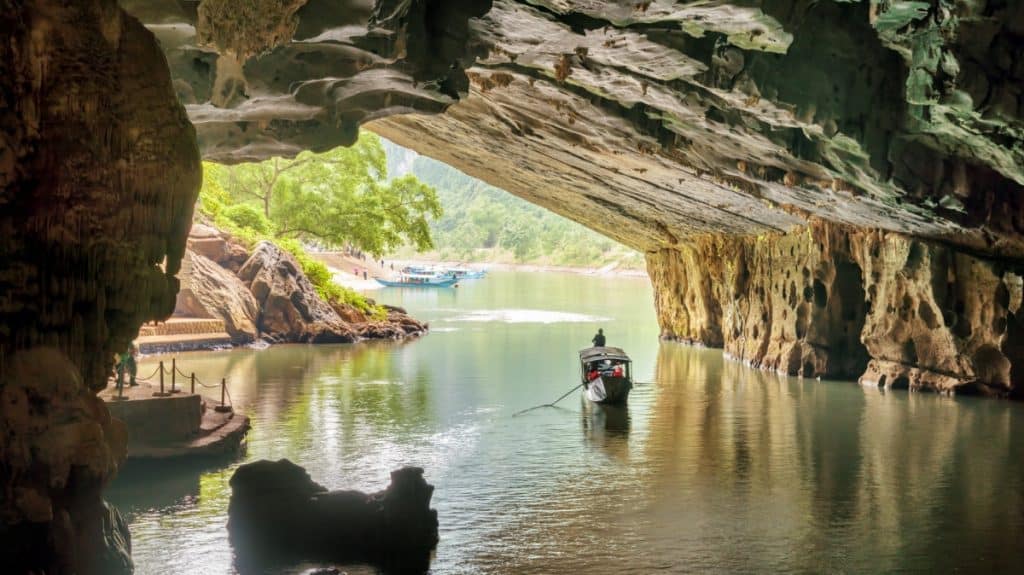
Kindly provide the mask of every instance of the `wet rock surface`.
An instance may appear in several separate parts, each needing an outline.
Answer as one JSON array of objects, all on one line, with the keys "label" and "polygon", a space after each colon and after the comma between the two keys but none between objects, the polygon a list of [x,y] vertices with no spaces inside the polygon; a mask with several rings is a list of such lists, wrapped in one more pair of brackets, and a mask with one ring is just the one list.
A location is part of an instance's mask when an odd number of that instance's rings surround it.
[{"label": "wet rock surface", "polygon": [[343,343],[355,341],[359,335],[316,293],[314,286],[302,272],[299,264],[294,257],[269,242],[263,241],[257,245],[249,259],[239,271],[238,276],[251,292],[260,308],[258,325],[260,333],[276,342]]},{"label": "wet rock surface", "polygon": [[793,375],[858,378],[865,384],[896,388],[997,395],[1020,395],[1024,387],[1020,334],[1021,276],[1013,265],[966,254],[947,246],[886,232],[851,228],[815,221],[807,228],[788,234],[767,234],[753,238],[713,236],[698,239],[691,245],[647,255],[649,268],[656,291],[656,304],[663,337],[723,348],[732,356],[753,366]]},{"label": "wet rock surface", "polygon": [[348,490],[330,491],[313,481],[304,469],[286,459],[275,461],[263,460],[243,465],[232,476],[228,528],[240,571],[247,572],[271,563],[304,560],[344,561],[363,560],[408,572],[425,571],[429,564],[429,554],[438,542],[437,512],[429,507],[434,487],[424,481],[422,468],[404,467],[391,473],[391,482],[385,490],[370,494]]}]

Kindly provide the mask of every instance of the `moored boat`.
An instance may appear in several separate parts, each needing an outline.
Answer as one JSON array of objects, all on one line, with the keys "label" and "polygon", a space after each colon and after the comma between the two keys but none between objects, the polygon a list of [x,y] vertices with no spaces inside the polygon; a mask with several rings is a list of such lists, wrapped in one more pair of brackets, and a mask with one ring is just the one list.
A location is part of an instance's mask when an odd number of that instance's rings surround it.
[{"label": "moored boat", "polygon": [[397,281],[376,278],[378,282],[387,287],[451,287],[457,284],[459,279],[451,276],[434,274],[401,273]]},{"label": "moored boat", "polygon": [[480,279],[486,276],[486,270],[475,270],[467,268],[450,268],[445,272],[459,279]]},{"label": "moored boat", "polygon": [[434,266],[410,265],[401,269],[402,273],[411,274],[422,274],[454,277],[459,280],[466,279],[479,279],[485,277],[487,271],[460,267],[447,268]]},{"label": "moored boat", "polygon": [[629,392],[633,388],[631,368],[631,360],[622,349],[613,347],[592,347],[584,349],[579,352],[582,379],[584,388],[584,397],[593,402],[603,404],[622,404],[626,402]]}]

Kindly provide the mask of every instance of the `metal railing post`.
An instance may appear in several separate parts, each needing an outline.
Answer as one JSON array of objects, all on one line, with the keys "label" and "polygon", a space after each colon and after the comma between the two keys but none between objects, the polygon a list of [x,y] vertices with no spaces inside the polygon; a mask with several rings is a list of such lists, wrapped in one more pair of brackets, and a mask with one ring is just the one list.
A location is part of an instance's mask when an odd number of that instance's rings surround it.
[{"label": "metal railing post", "polygon": [[222,378],[221,395],[221,406],[225,406],[225,400],[226,382],[226,378]]},{"label": "metal railing post", "polygon": [[195,373],[193,372],[190,377],[191,381],[191,394],[195,394]]},{"label": "metal railing post", "polygon": [[172,358],[171,377],[171,394],[175,393],[176,381],[176,358]]},{"label": "metal railing post", "polygon": [[164,365],[162,359],[159,363],[160,377],[160,394],[163,395],[164,393]]}]

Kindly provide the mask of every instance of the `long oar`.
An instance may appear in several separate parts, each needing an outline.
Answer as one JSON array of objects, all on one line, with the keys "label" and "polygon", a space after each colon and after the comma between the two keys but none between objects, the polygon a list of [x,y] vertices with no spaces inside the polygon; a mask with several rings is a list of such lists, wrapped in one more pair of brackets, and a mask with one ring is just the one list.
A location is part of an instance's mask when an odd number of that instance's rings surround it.
[{"label": "long oar", "polygon": [[544,407],[554,407],[556,403],[557,403],[566,397],[574,391],[578,389],[585,384],[581,383],[576,386],[567,392],[551,403],[539,405],[514,413],[513,416],[514,417],[533,410]]}]

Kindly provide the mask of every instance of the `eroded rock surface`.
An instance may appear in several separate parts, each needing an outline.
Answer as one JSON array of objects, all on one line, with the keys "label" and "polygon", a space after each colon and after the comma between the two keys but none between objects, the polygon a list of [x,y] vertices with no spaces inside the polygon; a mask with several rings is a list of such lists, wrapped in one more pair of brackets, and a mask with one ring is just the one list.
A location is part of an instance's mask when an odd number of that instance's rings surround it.
[{"label": "eroded rock surface", "polygon": [[261,333],[272,340],[286,342],[343,343],[355,341],[359,336],[337,313],[333,308],[318,296],[313,285],[301,271],[299,263],[290,255],[269,242],[263,241],[258,244],[249,259],[241,268],[238,275],[254,296],[259,308],[258,326]]},{"label": "eroded rock surface", "polygon": [[656,290],[656,303],[664,337],[720,347],[733,356],[752,365],[793,375],[857,378],[865,384],[946,392],[973,392],[1001,395],[1022,392],[1021,292],[1021,276],[1005,263],[968,255],[949,247],[879,230],[861,230],[824,222],[814,222],[807,228],[788,234],[767,234],[751,238],[711,236],[696,239],[691,245],[648,254],[648,265]]},{"label": "eroded rock surface", "polygon": [[[253,19],[241,16],[203,17],[163,3],[135,0],[125,3],[159,34],[207,156],[233,161],[334,145],[353,136],[355,124],[375,120],[370,129],[646,251],[666,247],[698,234],[782,232],[815,216],[860,227],[875,227],[938,239],[994,254],[1024,258],[1020,198],[1024,175],[1024,127],[1021,123],[1024,11],[1017,2],[813,2],[801,0],[714,3],[521,1],[465,2],[288,2]],[[243,90],[238,97],[225,95],[217,86]]]},{"label": "eroded rock surface", "polygon": [[[766,367],[825,374],[857,373],[870,357],[869,378],[911,380],[939,389],[963,388],[974,378],[1000,389],[1006,385],[1006,339],[984,314],[943,322],[875,317],[903,307],[902,296],[940,310],[945,296],[927,292],[921,271],[911,281],[853,247],[802,251],[797,238],[823,233],[848,244],[855,232],[913,243],[957,273],[956,281],[984,290],[998,303],[993,282],[1024,261],[1024,50],[1024,3],[987,0],[959,2],[769,0],[707,3],[533,0],[451,3],[412,1],[283,3],[260,19],[204,17],[143,0],[126,3],[163,38],[173,73],[208,157],[236,161],[347,142],[362,121],[378,133],[649,253],[660,304],[666,332],[718,346]],[[748,302],[768,315],[755,338],[751,320],[738,327],[709,302],[724,295],[689,290],[690,275],[715,274],[744,250],[752,282],[771,288],[780,272],[799,285],[805,268],[833,295],[825,308],[800,320],[770,321],[782,306]],[[756,242],[794,246],[794,255],[781,262],[757,255]],[[934,335],[970,324],[971,335]],[[710,270],[690,269],[674,261],[706,264]],[[814,221],[834,222],[826,233]]]},{"label": "eroded rock surface", "polygon": [[259,335],[257,324],[260,308],[256,300],[245,284],[236,276],[210,259],[189,250],[184,257],[183,269],[188,269],[187,278],[177,296],[175,312],[190,317],[219,319],[223,321],[225,330],[231,337],[234,344],[246,344],[255,341]]},{"label": "eroded rock surface", "polygon": [[163,55],[152,34],[110,0],[0,2],[0,283],[0,394],[3,398],[0,455],[0,572],[115,574],[131,572],[130,545],[124,521],[100,496],[124,455],[124,432],[94,393],[105,386],[115,351],[126,349],[144,321],[169,316],[174,306],[178,269],[200,181],[199,155],[194,131],[176,97]]},{"label": "eroded rock surface", "polygon": [[330,491],[313,481],[305,470],[286,459],[275,461],[262,460],[240,466],[230,480],[232,491],[228,512],[228,528],[238,563],[255,567],[272,560],[366,560],[383,564],[402,572],[421,572],[428,567],[430,552],[438,542],[437,511],[429,508],[434,487],[426,482],[421,468],[405,467],[392,472],[390,485],[382,491],[369,494],[352,490]]},{"label": "eroded rock surface", "polygon": [[262,159],[275,155],[294,155],[305,149],[323,150],[354,143],[361,123],[389,114],[417,112],[440,113],[468,89],[463,60],[467,60],[468,20],[487,11],[490,1],[378,0],[255,2],[241,6],[234,2],[207,0],[194,4],[142,0],[123,0],[121,5],[147,23],[160,40],[175,76],[175,87],[199,131],[205,157],[232,162]]}]

